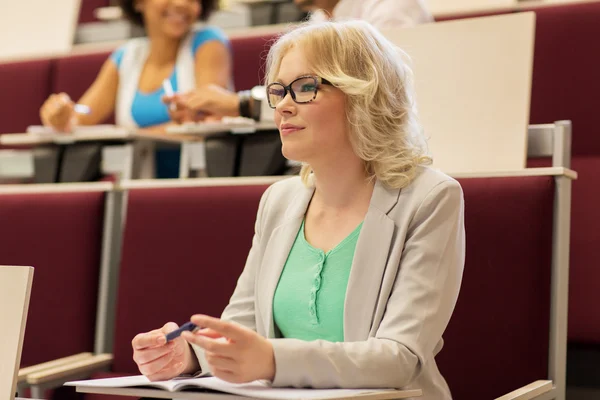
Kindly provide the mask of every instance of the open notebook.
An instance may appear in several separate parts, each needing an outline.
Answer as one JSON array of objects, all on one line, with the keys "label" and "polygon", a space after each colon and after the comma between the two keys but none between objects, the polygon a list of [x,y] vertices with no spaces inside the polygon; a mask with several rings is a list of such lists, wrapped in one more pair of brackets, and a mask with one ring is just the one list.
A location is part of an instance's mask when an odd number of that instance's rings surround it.
[{"label": "open notebook", "polygon": [[214,377],[188,378],[179,378],[166,381],[151,382],[144,376],[133,376],[129,377],[67,382],[66,386],[76,386],[78,391],[97,393],[106,393],[121,394],[114,390],[110,391],[102,389],[115,388],[149,388],[160,389],[170,392],[181,392],[191,390],[207,390],[231,394],[258,399],[277,400],[327,400],[360,398],[374,400],[409,398],[422,396],[421,390],[407,390],[401,391],[390,389],[307,389],[285,388],[273,388],[267,382],[257,381],[245,384],[231,384]]}]

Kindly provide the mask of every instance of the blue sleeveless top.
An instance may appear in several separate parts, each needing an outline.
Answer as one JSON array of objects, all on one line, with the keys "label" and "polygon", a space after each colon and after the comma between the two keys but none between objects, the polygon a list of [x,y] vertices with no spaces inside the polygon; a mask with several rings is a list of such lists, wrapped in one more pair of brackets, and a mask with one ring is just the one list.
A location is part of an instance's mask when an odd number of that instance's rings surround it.
[{"label": "blue sleeveless top", "polygon": [[[165,123],[170,122],[167,106],[162,102],[162,98],[165,94],[164,90],[162,86],[158,89],[149,93],[142,92],[138,89],[133,100],[131,113],[133,119],[140,128],[148,127]],[[165,148],[163,149],[158,149],[156,155],[156,172],[157,178],[177,178],[179,174],[180,149],[173,149]],[[205,27],[194,33],[191,50],[194,56],[202,45],[210,41],[218,41],[229,47],[229,42],[226,36],[220,29],[213,27]],[[125,50],[125,45],[114,51],[110,56],[110,58],[119,70]],[[174,91],[177,92],[178,88],[176,67],[173,70],[169,79]]]}]

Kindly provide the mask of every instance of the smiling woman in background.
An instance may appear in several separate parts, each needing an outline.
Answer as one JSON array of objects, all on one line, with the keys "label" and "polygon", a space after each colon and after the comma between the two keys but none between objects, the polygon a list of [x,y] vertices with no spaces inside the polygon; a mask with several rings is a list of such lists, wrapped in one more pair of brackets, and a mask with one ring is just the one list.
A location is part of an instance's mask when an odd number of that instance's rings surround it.
[{"label": "smiling woman in background", "polygon": [[[117,125],[125,127],[163,129],[170,119],[167,107],[160,99],[166,94],[162,82],[167,79],[175,92],[186,92],[202,85],[212,84],[224,87],[229,86],[231,73],[231,58],[228,39],[218,28],[205,26],[197,30],[191,30],[198,19],[205,20],[216,7],[217,0],[120,0],[120,6],[131,21],[144,27],[148,37],[131,40],[114,52],[104,64],[94,83],[87,90],[78,103],[89,106],[92,112],[86,115],[76,113],[73,102],[66,93],[52,94],[41,107],[40,114],[43,124],[61,131],[71,131],[75,125],[91,125],[100,123],[115,111]],[[178,150],[164,150],[157,153],[157,177],[177,177],[179,161]]]}]

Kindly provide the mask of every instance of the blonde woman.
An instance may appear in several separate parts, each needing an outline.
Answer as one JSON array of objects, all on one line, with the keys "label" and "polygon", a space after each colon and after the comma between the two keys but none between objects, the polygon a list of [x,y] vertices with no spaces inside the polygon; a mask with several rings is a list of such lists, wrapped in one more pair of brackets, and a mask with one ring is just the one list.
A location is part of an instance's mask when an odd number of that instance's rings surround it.
[{"label": "blonde woman", "polygon": [[301,27],[281,37],[271,50],[268,62],[268,100],[275,111],[285,157],[304,162],[301,176],[277,182],[266,191],[259,206],[255,235],[244,271],[221,319],[196,314],[190,321],[203,328],[166,344],[165,334],[178,327],[171,322],[160,329],[138,335],[133,339],[134,357],[141,372],[151,379],[165,379],[184,373],[206,372],[229,382],[246,382],[259,379],[270,380],[274,386],[365,388],[421,388],[425,400],[451,399],[450,391],[434,360],[443,345],[442,336],[454,309],[460,287],[464,262],[465,240],[462,189],[455,180],[426,166],[430,161],[421,144],[419,127],[415,115],[409,70],[392,44],[365,22],[325,23]]}]

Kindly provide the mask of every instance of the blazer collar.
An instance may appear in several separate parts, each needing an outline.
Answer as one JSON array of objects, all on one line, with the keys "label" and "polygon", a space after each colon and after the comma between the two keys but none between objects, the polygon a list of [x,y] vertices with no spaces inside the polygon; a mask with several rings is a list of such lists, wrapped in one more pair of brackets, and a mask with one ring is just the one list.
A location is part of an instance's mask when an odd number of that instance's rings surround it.
[{"label": "blazer collar", "polygon": [[375,184],[374,191],[371,200],[370,204],[370,208],[374,208],[379,210],[382,213],[387,215],[397,203],[400,193],[400,189],[394,189],[388,188],[384,185],[378,180],[377,180]]},{"label": "blazer collar", "polygon": [[[369,207],[377,209],[384,214],[388,214],[398,201],[400,189],[390,189],[385,186],[378,180],[376,180]],[[285,215],[287,219],[293,219],[301,217],[304,217],[309,203],[315,191],[314,185],[309,187],[306,187],[293,199],[288,208]]]},{"label": "blazer collar", "polygon": [[389,189],[378,181],[375,185],[369,208],[364,220],[356,246],[349,278],[344,305],[344,341],[355,341],[366,340],[369,336],[383,279],[385,273],[395,231],[395,222],[387,215],[397,203],[401,189]]}]

